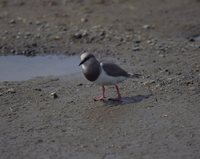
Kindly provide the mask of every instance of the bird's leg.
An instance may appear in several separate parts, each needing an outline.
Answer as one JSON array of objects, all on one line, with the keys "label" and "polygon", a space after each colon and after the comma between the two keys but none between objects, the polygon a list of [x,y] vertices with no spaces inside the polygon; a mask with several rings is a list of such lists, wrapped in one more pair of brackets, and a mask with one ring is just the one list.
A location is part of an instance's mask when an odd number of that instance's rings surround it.
[{"label": "bird's leg", "polygon": [[106,87],[102,86],[102,96],[98,97],[93,100],[97,101],[101,100],[104,101],[106,99],[105,94],[105,88]]},{"label": "bird's leg", "polygon": [[119,101],[121,101],[121,95],[119,89],[119,88],[116,84],[115,87],[117,91],[118,96],[117,99]]}]

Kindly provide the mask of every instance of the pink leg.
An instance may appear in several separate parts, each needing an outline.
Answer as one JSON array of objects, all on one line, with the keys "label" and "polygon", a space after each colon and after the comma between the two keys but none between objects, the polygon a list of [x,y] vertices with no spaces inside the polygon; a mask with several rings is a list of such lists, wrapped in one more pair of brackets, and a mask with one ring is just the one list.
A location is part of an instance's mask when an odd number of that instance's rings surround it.
[{"label": "pink leg", "polygon": [[117,89],[117,93],[118,95],[117,100],[121,101],[121,95],[119,89],[120,88],[116,85],[115,84],[116,91]]},{"label": "pink leg", "polygon": [[106,99],[105,94],[105,88],[106,87],[102,86],[102,96],[98,97],[93,100],[97,101],[101,100],[104,101]]}]

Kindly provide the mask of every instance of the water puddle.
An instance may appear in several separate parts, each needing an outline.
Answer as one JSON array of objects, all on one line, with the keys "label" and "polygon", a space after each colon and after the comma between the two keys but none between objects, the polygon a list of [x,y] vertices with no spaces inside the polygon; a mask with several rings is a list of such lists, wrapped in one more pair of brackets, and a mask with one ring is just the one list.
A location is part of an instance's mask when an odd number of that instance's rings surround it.
[{"label": "water puddle", "polygon": [[189,40],[193,42],[196,41],[200,41],[200,35],[196,35],[194,36]]},{"label": "water puddle", "polygon": [[62,55],[56,56],[57,55],[44,56],[40,56],[28,57],[19,55],[17,56],[0,56],[0,81],[13,81],[26,80],[39,76],[45,76],[56,75],[54,76],[61,75],[67,75],[76,73],[80,72],[80,69],[78,65],[80,61],[79,57],[77,56],[66,56]]},{"label": "water puddle", "polygon": [[195,41],[200,41],[200,35],[199,35],[195,37],[194,36]]}]

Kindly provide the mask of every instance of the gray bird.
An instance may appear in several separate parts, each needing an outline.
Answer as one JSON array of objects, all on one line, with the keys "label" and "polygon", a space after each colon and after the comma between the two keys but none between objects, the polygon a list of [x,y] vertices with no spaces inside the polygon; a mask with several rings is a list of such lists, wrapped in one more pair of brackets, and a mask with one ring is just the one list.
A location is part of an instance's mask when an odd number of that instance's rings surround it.
[{"label": "gray bird", "polygon": [[105,86],[108,85],[115,85],[115,87],[117,91],[117,96],[116,100],[121,101],[121,96],[118,85],[117,84],[132,76],[132,75],[128,73],[117,65],[113,63],[103,62],[99,62],[95,57],[93,54],[85,53],[84,53],[80,56],[81,60],[81,61],[79,65],[80,66],[82,67],[82,71],[86,79],[102,87],[102,96],[98,97],[94,99],[95,101],[99,100],[103,100],[103,102],[106,98],[105,93]]}]

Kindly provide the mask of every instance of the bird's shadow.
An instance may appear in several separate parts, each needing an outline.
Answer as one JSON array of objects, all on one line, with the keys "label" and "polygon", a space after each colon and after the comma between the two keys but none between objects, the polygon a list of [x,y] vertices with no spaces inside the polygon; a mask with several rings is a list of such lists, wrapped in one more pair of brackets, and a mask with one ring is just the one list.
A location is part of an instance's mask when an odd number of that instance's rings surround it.
[{"label": "bird's shadow", "polygon": [[104,104],[110,106],[124,105],[129,104],[142,102],[142,101],[151,97],[152,96],[154,95],[152,94],[149,94],[145,95],[138,95],[130,97],[122,97],[121,101],[118,101],[114,99],[110,98],[108,100],[104,101]]}]

